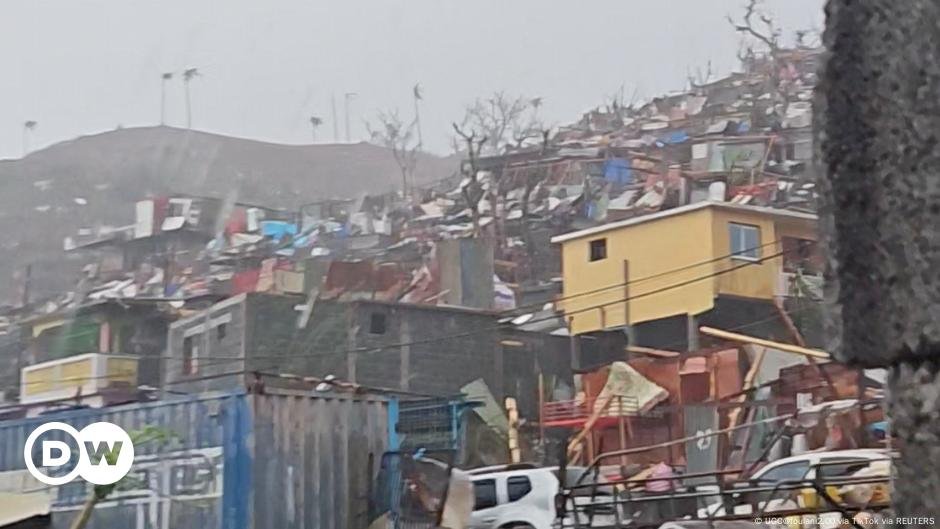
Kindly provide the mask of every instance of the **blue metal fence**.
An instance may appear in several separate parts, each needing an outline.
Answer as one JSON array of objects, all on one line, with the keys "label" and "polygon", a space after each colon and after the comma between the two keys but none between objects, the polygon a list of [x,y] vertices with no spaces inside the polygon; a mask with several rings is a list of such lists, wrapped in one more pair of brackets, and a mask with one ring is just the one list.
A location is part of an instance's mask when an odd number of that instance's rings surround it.
[{"label": "blue metal fence", "polygon": [[420,449],[431,450],[457,450],[459,456],[466,425],[465,413],[476,405],[461,398],[434,398],[396,402],[389,406],[390,449],[412,451]]},{"label": "blue metal fence", "polygon": [[401,401],[393,399],[388,402],[389,451],[383,455],[373,503],[373,514],[387,512],[391,528],[397,529],[422,529],[436,526],[435,502],[441,502],[444,498],[449,467],[460,461],[465,447],[466,413],[476,405],[461,398],[433,398],[429,399]]}]

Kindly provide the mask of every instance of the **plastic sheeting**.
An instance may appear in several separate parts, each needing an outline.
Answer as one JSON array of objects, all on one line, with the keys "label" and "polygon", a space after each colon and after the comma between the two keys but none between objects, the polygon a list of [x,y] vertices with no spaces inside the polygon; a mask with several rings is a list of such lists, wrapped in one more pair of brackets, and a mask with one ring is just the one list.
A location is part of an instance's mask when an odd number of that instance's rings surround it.
[{"label": "plastic sheeting", "polygon": [[261,227],[262,235],[266,237],[270,237],[276,240],[280,240],[286,236],[292,236],[297,234],[297,228],[296,224],[280,221],[261,221]]},{"label": "plastic sheeting", "polygon": [[[610,367],[607,381],[596,400],[597,405],[602,405],[606,400],[608,396],[614,396],[614,400],[606,413],[610,415],[617,415],[645,413],[658,404],[668,399],[669,393],[664,389],[646,378],[626,362],[613,362]],[[619,396],[625,398],[621,406],[615,398]]]},{"label": "plastic sheeting", "polygon": [[633,178],[631,170],[631,164],[629,160],[621,158],[612,158],[605,161],[604,166],[604,179],[610,182],[622,185],[627,185],[633,183]]}]

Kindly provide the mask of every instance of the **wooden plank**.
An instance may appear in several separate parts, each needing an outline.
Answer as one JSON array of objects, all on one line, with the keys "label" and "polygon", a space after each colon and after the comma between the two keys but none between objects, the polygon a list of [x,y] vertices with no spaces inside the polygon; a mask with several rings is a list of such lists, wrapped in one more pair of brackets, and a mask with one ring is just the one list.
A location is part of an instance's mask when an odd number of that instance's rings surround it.
[{"label": "wooden plank", "polygon": [[[783,302],[780,298],[775,298],[774,303],[777,311],[796,344],[802,347],[806,347],[805,341],[789,314],[786,311]],[[812,364],[817,372],[827,383],[830,389],[834,391],[834,385],[832,380],[827,372],[821,368],[813,357],[807,357],[808,363]]]},{"label": "wooden plank", "polygon": [[[618,395],[618,429],[620,445],[619,448],[622,450],[626,448],[626,439],[627,439],[625,422],[626,418],[624,414],[623,403],[623,397]],[[626,455],[621,457],[621,466],[625,468],[628,462]]]},{"label": "wooden plank", "polygon": [[544,409],[545,403],[545,395],[544,374],[540,371],[538,375],[538,400],[539,420],[540,442],[544,443],[545,435]]},{"label": "wooden plank", "polygon": [[[737,396],[734,401],[741,405],[745,401],[747,393],[746,392],[751,388],[764,359],[767,347],[746,345],[744,347],[755,347],[759,348],[756,353],[754,361],[746,375],[744,381],[741,395]],[[741,411],[741,407],[737,407],[729,412],[729,427],[733,427],[737,425]],[[729,435],[729,441],[731,441],[731,435]]]},{"label": "wooden plank", "polygon": [[518,432],[519,416],[516,401],[513,397],[505,397],[505,404],[509,424],[508,439],[508,446],[511,463],[517,463],[521,462],[521,452],[519,444],[519,436]]},{"label": "wooden plank", "polygon": [[765,339],[704,326],[699,328],[701,333],[730,341],[748,344],[752,344],[810,357],[829,360],[832,357],[825,351],[783,343]]},{"label": "wooden plank", "polygon": [[674,351],[657,349],[631,345],[624,348],[629,352],[639,353],[651,356],[666,358],[673,358],[678,356],[682,353]]},{"label": "wooden plank", "polygon": [[569,455],[572,455],[579,446],[583,439],[590,431],[609,406],[613,398],[613,394],[607,396],[600,406],[596,406],[590,417],[589,417],[581,431],[569,442],[567,449]]}]

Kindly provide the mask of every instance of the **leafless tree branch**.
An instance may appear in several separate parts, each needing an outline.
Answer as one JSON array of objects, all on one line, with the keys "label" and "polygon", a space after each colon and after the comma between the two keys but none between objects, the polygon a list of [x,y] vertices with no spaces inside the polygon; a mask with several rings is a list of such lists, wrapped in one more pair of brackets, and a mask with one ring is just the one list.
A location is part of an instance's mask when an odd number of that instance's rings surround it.
[{"label": "leafless tree branch", "polygon": [[465,115],[459,127],[463,131],[473,130],[475,137],[486,137],[482,151],[489,154],[501,153],[509,147],[520,147],[529,140],[537,138],[542,125],[537,114],[544,100],[539,97],[511,96],[500,90],[489,97],[478,99],[466,109]]},{"label": "leafless tree branch", "polygon": [[417,157],[420,146],[416,136],[417,121],[406,123],[400,118],[398,110],[378,112],[374,126],[367,122],[366,127],[373,142],[384,146],[390,150],[401,172],[403,196],[407,196],[409,188],[409,181],[413,179],[417,164]]}]

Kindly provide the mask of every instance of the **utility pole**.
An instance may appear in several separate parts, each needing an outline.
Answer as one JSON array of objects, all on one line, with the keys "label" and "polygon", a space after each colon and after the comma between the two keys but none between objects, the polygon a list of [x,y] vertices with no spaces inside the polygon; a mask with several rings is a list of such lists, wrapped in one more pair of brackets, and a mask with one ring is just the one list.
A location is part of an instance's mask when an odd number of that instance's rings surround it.
[{"label": "utility pole", "polygon": [[162,74],[161,79],[161,91],[160,114],[160,124],[161,126],[165,125],[166,94],[166,86],[168,81],[172,79],[174,73],[168,72]]},{"label": "utility pole", "polygon": [[345,125],[345,140],[347,143],[351,143],[350,128],[350,121],[349,104],[351,99],[355,98],[357,94],[352,92],[348,92],[344,94],[344,103]]},{"label": "utility pole", "polygon": [[187,121],[187,129],[191,129],[192,127],[191,101],[190,96],[190,81],[201,74],[200,73],[197,68],[189,68],[182,72],[185,92],[185,97]]},{"label": "utility pole", "polygon": [[415,122],[418,139],[418,150],[422,150],[423,146],[423,140],[422,133],[419,110],[419,102],[423,100],[423,96],[419,82],[413,88],[414,109],[415,117]]},{"label": "utility pole", "polygon": [[333,139],[334,143],[339,143],[339,132],[337,112],[335,94],[331,94],[332,121],[333,131]]},{"label": "utility pole", "polygon": [[893,464],[892,507],[899,527],[932,527],[940,509],[940,399],[940,324],[936,315],[940,302],[940,193],[936,171],[940,157],[935,131],[940,130],[940,65],[934,59],[940,51],[940,4],[934,0],[829,0],[823,44],[828,53],[817,87],[814,115],[820,159],[819,196],[820,228],[829,258],[825,289],[828,347],[837,360],[859,367],[887,367],[885,410],[893,437],[899,441],[900,456]]},{"label": "utility pole", "polygon": [[23,156],[25,157],[29,152],[30,146],[29,142],[30,136],[36,127],[38,123],[33,120],[29,120],[24,122],[23,127],[23,134],[22,138],[23,146]]}]

